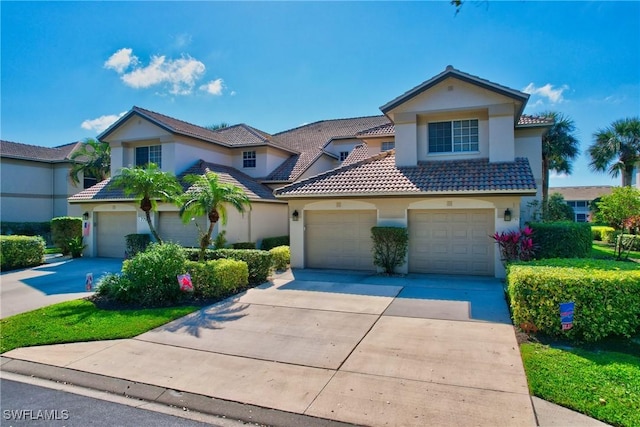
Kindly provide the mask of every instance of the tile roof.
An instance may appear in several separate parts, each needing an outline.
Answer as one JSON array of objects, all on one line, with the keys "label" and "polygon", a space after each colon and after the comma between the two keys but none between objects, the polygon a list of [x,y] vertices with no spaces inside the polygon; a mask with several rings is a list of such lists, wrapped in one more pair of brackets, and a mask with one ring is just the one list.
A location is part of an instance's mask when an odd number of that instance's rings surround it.
[{"label": "tile roof", "polygon": [[371,157],[369,153],[369,148],[367,144],[363,143],[364,144],[357,145],[343,162],[341,166],[344,166],[359,162],[368,158]]},{"label": "tile roof", "polygon": [[[245,174],[233,168],[199,160],[177,177],[182,184],[185,191],[189,189],[189,185],[184,181],[184,177],[189,174],[203,174],[207,168],[213,172],[217,173],[221,182],[230,183],[235,185],[243,189],[251,201],[277,201],[273,194],[271,189]],[[127,200],[130,201],[134,199],[125,195],[123,189],[115,188],[110,187],[111,177],[89,188],[70,197],[68,201],[77,202],[83,202],[105,200],[123,201]]]},{"label": "tile roof", "polygon": [[357,135],[358,137],[379,136],[393,136],[395,132],[395,127],[393,123],[389,122],[379,126],[359,132]]},{"label": "tile roof", "polygon": [[287,160],[267,177],[266,181],[295,181],[323,152],[323,148],[331,139],[342,138],[354,138],[360,132],[386,123],[390,120],[383,115],[343,119],[325,120],[316,122],[275,134],[274,138],[282,144],[301,153]]},{"label": "tile roof", "polygon": [[274,141],[271,135],[245,124],[240,124],[227,127],[216,130],[212,130],[155,112],[134,106],[129,112],[97,137],[101,140],[104,139],[122,123],[128,119],[133,115],[138,115],[147,119],[170,132],[200,139],[209,142],[227,147],[253,145],[268,145],[291,151],[288,147]]},{"label": "tile roof", "polygon": [[76,142],[63,145],[56,147],[45,147],[7,141],[2,140],[0,143],[0,157],[30,160],[45,162],[59,162],[68,161],[71,154],[74,150],[82,144],[81,142]]},{"label": "tile roof", "polygon": [[601,196],[611,194],[614,188],[613,186],[575,186],[571,187],[549,187],[549,194],[560,193],[564,197],[565,201],[592,201]]},{"label": "tile roof", "polygon": [[424,162],[414,167],[397,167],[395,163],[395,150],[390,150],[360,162],[336,169],[275,190],[276,197],[284,198],[299,197],[343,197],[385,195],[460,194],[472,193],[489,194],[514,193],[535,193],[536,189],[535,181],[528,160],[524,158],[518,158],[513,162],[490,163],[488,159],[478,159],[435,161]]},{"label": "tile roof", "polygon": [[554,123],[553,119],[548,118],[539,116],[528,115],[522,114],[519,119],[517,126],[520,127],[534,126],[543,125],[551,125]]},{"label": "tile roof", "polygon": [[449,64],[444,71],[411,89],[379,108],[384,114],[434,86],[450,77],[467,82],[518,100],[522,103],[522,109],[529,98],[528,94],[467,73],[460,71]]}]

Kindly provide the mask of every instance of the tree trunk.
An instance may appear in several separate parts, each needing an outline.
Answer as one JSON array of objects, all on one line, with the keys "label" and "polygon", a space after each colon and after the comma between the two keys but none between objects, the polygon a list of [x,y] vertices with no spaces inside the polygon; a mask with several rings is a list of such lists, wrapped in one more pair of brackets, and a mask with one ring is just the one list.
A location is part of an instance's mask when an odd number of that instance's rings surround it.
[{"label": "tree trunk", "polygon": [[163,242],[153,225],[150,213],[152,208],[151,202],[148,198],[144,198],[141,200],[140,209],[145,212],[145,217],[148,224],[150,230],[152,234],[158,243],[158,244],[162,244]]},{"label": "tree trunk", "polygon": [[548,200],[549,186],[550,173],[549,166],[549,160],[543,157],[542,166],[542,202],[544,206]]},{"label": "tree trunk", "polygon": [[204,262],[206,250],[209,245],[211,241],[211,237],[213,230],[215,226],[215,222],[210,220],[208,228],[206,233],[201,237],[200,246],[199,258],[199,262]]},{"label": "tree trunk", "polygon": [[631,186],[632,181],[633,177],[634,168],[633,166],[631,167],[625,167],[625,168],[622,173],[622,186]]}]

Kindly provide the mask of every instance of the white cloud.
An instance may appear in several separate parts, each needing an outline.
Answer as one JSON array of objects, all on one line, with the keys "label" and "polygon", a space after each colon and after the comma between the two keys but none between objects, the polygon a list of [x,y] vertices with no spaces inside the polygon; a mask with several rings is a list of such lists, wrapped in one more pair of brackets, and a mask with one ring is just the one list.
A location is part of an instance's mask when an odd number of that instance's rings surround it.
[{"label": "white cloud", "polygon": [[111,125],[116,122],[119,118],[126,114],[126,111],[116,115],[104,115],[94,119],[88,119],[82,122],[81,126],[83,129],[95,131],[99,133],[107,129]]},{"label": "white cloud", "polygon": [[554,88],[550,83],[544,84],[546,85],[540,87],[536,87],[534,83],[531,83],[523,89],[523,92],[533,95],[536,95],[547,98],[552,103],[560,103],[564,101],[563,92],[570,88],[566,85],[564,85],[559,88]]},{"label": "white cloud", "polygon": [[192,36],[190,34],[186,33],[175,35],[173,45],[176,48],[180,49],[185,47],[191,44],[192,40]]},{"label": "white cloud", "polygon": [[[197,82],[204,75],[206,68],[203,63],[187,55],[177,59],[169,59],[163,55],[152,56],[149,64],[144,66],[129,48],[123,48],[114,53],[105,63],[105,68],[116,70],[125,84],[133,88],[146,88],[164,85],[168,86],[170,93],[174,95],[187,95],[191,93]],[[222,78],[206,85],[208,86],[219,81],[220,88],[215,93],[215,85],[206,91],[212,94],[220,96],[222,88]]]},{"label": "white cloud", "polygon": [[120,74],[124,72],[131,65],[135,66],[138,62],[138,58],[132,54],[132,48],[122,48],[115,53],[105,62],[104,67],[108,69],[113,69]]},{"label": "white cloud", "polygon": [[550,175],[550,179],[565,179],[569,178],[569,175],[565,173],[558,173],[555,171],[551,171]]},{"label": "white cloud", "polygon": [[[204,85],[200,86],[200,89],[207,92],[208,93],[213,95],[218,96],[222,95],[223,85],[223,79],[219,78],[218,79],[211,81]],[[232,91],[232,95],[236,94]]]},{"label": "white cloud", "polygon": [[230,96],[235,96],[236,95],[236,91],[231,91],[230,94]]}]

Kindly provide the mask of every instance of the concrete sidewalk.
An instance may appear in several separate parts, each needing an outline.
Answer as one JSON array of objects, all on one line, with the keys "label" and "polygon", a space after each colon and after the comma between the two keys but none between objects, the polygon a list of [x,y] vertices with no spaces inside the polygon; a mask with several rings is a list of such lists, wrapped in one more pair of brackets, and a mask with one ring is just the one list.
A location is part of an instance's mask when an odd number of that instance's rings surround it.
[{"label": "concrete sidewalk", "polygon": [[281,425],[326,425],[336,422],[375,426],[474,425],[534,426],[539,422],[530,397],[520,355],[499,282],[493,279],[427,276],[388,278],[352,272],[297,271],[274,278],[271,284],[264,285],[129,340],[92,342],[17,349],[3,355],[1,370],[90,383],[86,385],[116,390],[148,400],[175,400],[179,394],[198,410],[220,414],[222,410],[247,421]]}]

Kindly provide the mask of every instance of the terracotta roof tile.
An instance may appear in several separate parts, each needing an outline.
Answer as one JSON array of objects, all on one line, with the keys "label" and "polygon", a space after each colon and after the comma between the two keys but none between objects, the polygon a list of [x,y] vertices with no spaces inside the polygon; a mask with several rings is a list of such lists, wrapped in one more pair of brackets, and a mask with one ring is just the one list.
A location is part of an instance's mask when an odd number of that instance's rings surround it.
[{"label": "terracotta roof tile", "polygon": [[552,125],[554,120],[545,117],[535,116],[522,114],[519,119],[517,126],[525,126],[548,125]]},{"label": "terracotta roof tile", "polygon": [[611,194],[614,188],[613,186],[574,186],[570,187],[549,187],[549,194],[559,193],[564,197],[565,201],[592,201],[602,196]]},{"label": "terracotta roof tile", "polygon": [[332,139],[341,138],[354,138],[358,132],[378,126],[389,121],[384,115],[319,121],[273,135],[280,143],[301,153],[289,159],[268,176],[267,181],[295,181],[318,157],[322,156],[324,146]]},{"label": "terracotta roof tile", "polygon": [[22,159],[49,162],[60,162],[69,160],[69,156],[82,142],[76,142],[55,147],[45,147],[7,141],[2,140],[0,143],[0,156],[10,158]]},{"label": "terracotta roof tile", "polygon": [[396,167],[395,162],[395,150],[390,150],[363,161],[339,168],[281,188],[275,191],[276,196],[284,198],[295,197],[329,197],[373,195],[418,195],[422,193],[431,194],[482,193],[480,194],[512,192],[533,193],[536,189],[535,181],[527,159],[518,158],[513,162],[490,163],[488,159],[453,160],[424,162],[414,167]]},{"label": "terracotta roof tile", "polygon": [[393,123],[389,122],[379,126],[362,131],[357,134],[358,137],[379,136],[393,136],[395,132],[395,127]]},{"label": "terracotta roof tile", "polygon": [[[190,185],[184,182],[184,177],[189,174],[203,174],[207,168],[213,172],[218,174],[221,182],[230,183],[240,187],[245,191],[250,200],[255,201],[277,201],[273,194],[271,189],[245,174],[233,168],[199,160],[178,176],[178,178],[186,192]],[[82,202],[102,200],[133,200],[133,198],[125,196],[124,190],[110,187],[111,177],[69,198],[70,201],[77,202]]]},{"label": "terracotta roof tile", "polygon": [[368,145],[363,143],[355,147],[348,156],[343,162],[341,166],[346,166],[366,159],[370,157]]}]

